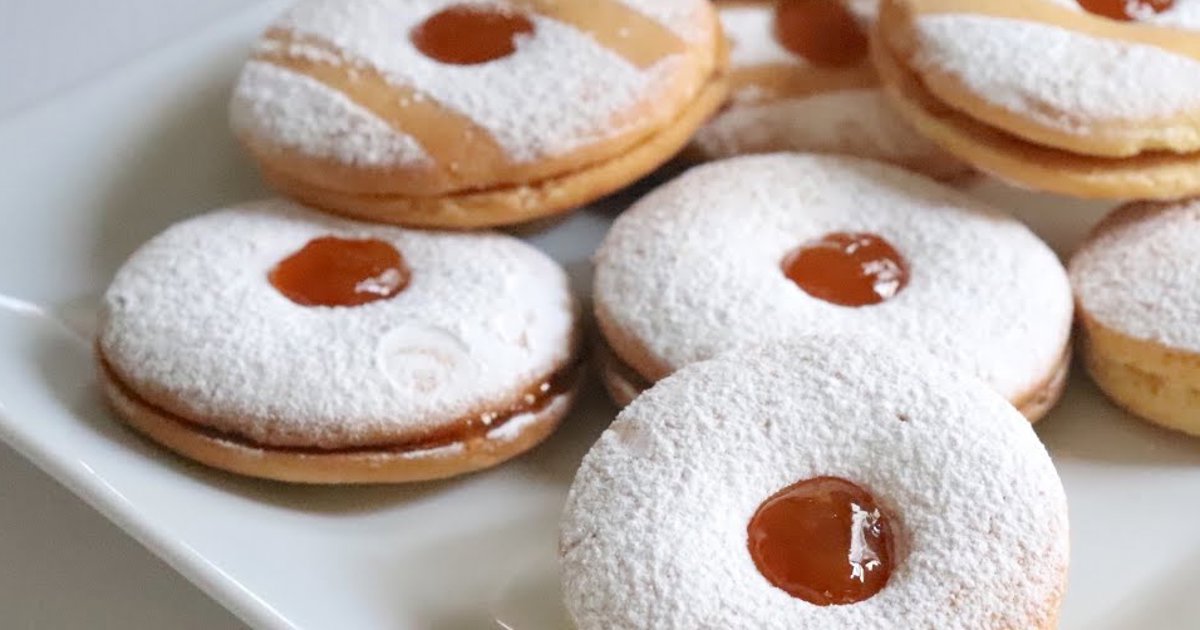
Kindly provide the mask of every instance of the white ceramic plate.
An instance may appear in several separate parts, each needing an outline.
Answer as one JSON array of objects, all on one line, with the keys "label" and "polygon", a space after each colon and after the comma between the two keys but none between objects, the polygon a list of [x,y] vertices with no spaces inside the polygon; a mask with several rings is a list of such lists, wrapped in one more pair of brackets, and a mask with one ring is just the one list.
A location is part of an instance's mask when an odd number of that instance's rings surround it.
[{"label": "white ceramic plate", "polygon": [[[512,628],[516,630],[550,630],[564,626],[553,560],[558,514],[577,461],[615,413],[593,386],[561,432],[532,455],[493,471],[450,482],[395,488],[307,488],[244,480],[176,460],[121,428],[101,403],[94,380],[90,338],[96,298],[117,266],[141,242],[176,220],[231,201],[263,195],[253,171],[234,145],[225,125],[226,94],[252,37],[282,5],[270,2],[0,125],[0,186],[4,219],[0,234],[0,436],[250,624],[259,627],[344,628]],[[1063,621],[1064,628],[1194,628],[1200,607],[1192,591],[1200,576],[1200,444],[1132,421],[1103,400],[1085,379],[1076,377],[1064,403],[1040,428],[1066,484],[1072,507],[1073,567]],[[1069,249],[1102,209],[982,184],[979,194],[1001,201],[1028,219],[1060,252]],[[532,239],[567,265],[584,293],[588,284],[588,257],[628,193]]]}]

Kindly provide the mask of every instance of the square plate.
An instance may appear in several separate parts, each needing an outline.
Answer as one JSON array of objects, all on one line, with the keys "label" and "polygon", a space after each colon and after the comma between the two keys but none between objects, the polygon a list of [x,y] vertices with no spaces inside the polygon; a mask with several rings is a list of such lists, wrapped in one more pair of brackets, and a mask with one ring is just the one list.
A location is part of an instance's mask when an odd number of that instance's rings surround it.
[{"label": "square plate", "polygon": [[[557,436],[529,456],[492,471],[442,483],[380,488],[307,488],[237,478],[185,463],[124,431],[102,404],[94,379],[91,341],[96,300],[118,265],[137,245],[179,218],[265,193],[226,129],[226,98],[253,36],[285,5],[271,1],[0,125],[0,191],[4,191],[4,229],[0,231],[0,436],[251,625],[259,627],[348,628],[418,627],[547,630],[566,626],[559,600],[554,555],[557,519],[577,461],[616,413],[594,385]],[[1063,618],[1063,628],[1191,628],[1200,613],[1200,600],[1190,593],[1200,571],[1200,443],[1139,424],[1107,403],[1085,379],[1076,375],[1064,403],[1038,428],[1057,462],[1072,504],[1073,572]],[[1068,251],[1105,207],[1030,194],[982,182],[972,189],[1016,211],[1061,252]],[[555,228],[530,239],[566,265],[584,295],[591,274],[588,259],[616,211],[634,197],[636,190],[580,212]]]}]

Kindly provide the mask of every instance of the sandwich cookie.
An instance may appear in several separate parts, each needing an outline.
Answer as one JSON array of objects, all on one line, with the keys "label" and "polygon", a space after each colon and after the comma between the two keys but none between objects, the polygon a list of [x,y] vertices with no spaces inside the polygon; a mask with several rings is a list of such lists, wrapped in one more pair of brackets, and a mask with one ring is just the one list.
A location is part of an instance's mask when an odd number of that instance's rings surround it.
[{"label": "sandwich cookie", "polygon": [[130,426],[173,451],[207,465],[250,476],[306,483],[406,482],[448,477],[493,466],[533,448],[553,432],[572,402],[577,385],[578,313],[563,269],[532,247],[504,235],[424,232],[371,225],[330,217],[283,200],[246,204],[206,214],[175,225],[140,248],[117,273],[103,300],[97,348],[104,391],[116,411]]},{"label": "sandwich cookie", "polygon": [[964,628],[992,630],[1056,628],[1068,567],[1068,519],[1065,493],[1046,451],[1025,419],[985,384],[893,339],[858,337],[807,337],[732,353],[688,366],[656,385],[623,411],[585,457],[567,499],[559,547],[566,607],[580,630],[734,628],[839,630],[847,628]]},{"label": "sandwich cookie", "polygon": [[1087,370],[1103,391],[1119,405],[1158,425],[1200,436],[1200,298],[1196,289],[1200,284],[1200,200],[1161,204],[1144,202],[1123,206],[1102,220],[1070,263],[1070,273],[1078,306],[1082,353]]},{"label": "sandwich cookie", "polygon": [[724,42],[714,10],[705,0],[502,0],[479,2],[452,0],[304,0],[269,27],[240,76],[232,101],[232,126],[260,166],[269,183],[282,193],[317,207],[358,218],[420,227],[469,228],[519,223],[568,210],[628,185],[673,156],[726,97]]},{"label": "sandwich cookie", "polygon": [[1060,397],[1069,363],[1072,302],[1067,274],[1053,252],[1020,222],[966,195],[898,168],[854,158],[778,154],[730,159],[698,167],[646,196],[618,219],[596,254],[594,308],[608,352],[602,371],[618,403],[687,364],[741,347],[776,342],[815,332],[871,333],[920,346],[942,359],[983,379],[1034,421],[1044,415]]},{"label": "sandwich cookie", "polygon": [[1088,198],[1128,198],[1171,199],[1200,192],[1200,1],[1190,0],[883,0],[873,56],[894,106],[917,129],[971,165],[1022,187]]}]

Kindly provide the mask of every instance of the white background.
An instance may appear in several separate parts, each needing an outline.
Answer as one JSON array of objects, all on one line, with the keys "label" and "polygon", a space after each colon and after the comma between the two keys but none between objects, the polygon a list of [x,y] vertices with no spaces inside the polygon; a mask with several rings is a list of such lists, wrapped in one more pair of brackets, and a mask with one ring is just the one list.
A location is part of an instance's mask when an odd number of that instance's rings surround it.
[{"label": "white background", "polygon": [[[0,443],[0,627],[8,629],[140,628],[209,629],[240,628],[239,622],[110,523],[4,445]],[[9,116],[83,82],[100,79],[107,72],[144,53],[211,22],[246,4],[247,0],[0,0],[0,119]]]}]

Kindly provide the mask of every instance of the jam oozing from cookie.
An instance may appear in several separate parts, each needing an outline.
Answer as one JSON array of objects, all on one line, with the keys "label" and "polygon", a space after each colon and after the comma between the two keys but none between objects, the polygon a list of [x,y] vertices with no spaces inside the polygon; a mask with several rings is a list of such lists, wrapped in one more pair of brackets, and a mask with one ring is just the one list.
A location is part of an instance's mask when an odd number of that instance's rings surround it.
[{"label": "jam oozing from cookie", "polygon": [[410,37],[414,46],[428,57],[447,64],[464,65],[481,64],[508,56],[516,51],[516,37],[534,32],[535,25],[527,16],[515,11],[496,7],[465,5],[452,6],[433,15],[412,30]]},{"label": "jam oozing from cookie", "polygon": [[1169,9],[1175,4],[1175,0],[1078,0],[1079,5],[1089,12],[1115,20],[1126,21],[1132,21],[1146,18]]},{"label": "jam oozing from cookie", "polygon": [[866,233],[838,233],[829,234],[816,241],[805,244],[786,258],[783,265],[784,274],[809,295],[841,306],[856,307],[878,304],[894,297],[907,286],[909,275],[907,262],[889,242],[877,235]]},{"label": "jam oozing from cookie", "polygon": [[401,292],[409,283],[411,275],[402,255],[390,244],[377,239],[351,240],[334,237],[321,237],[311,241],[298,251],[276,265],[269,273],[269,280],[276,289],[293,302],[305,306],[350,307],[390,298]]},{"label": "jam oozing from cookie", "polygon": [[775,12],[775,37],[784,48],[816,65],[836,67],[853,65],[862,61],[868,53],[868,40],[866,34],[852,13],[846,8],[841,0],[777,0]]},{"label": "jam oozing from cookie", "polygon": [[850,481],[834,477],[818,477],[789,486],[765,501],[753,516],[748,528],[750,554],[760,573],[775,586],[795,597],[820,606],[852,604],[872,597],[886,585],[893,569],[893,535],[886,515],[880,510],[871,494]]}]

